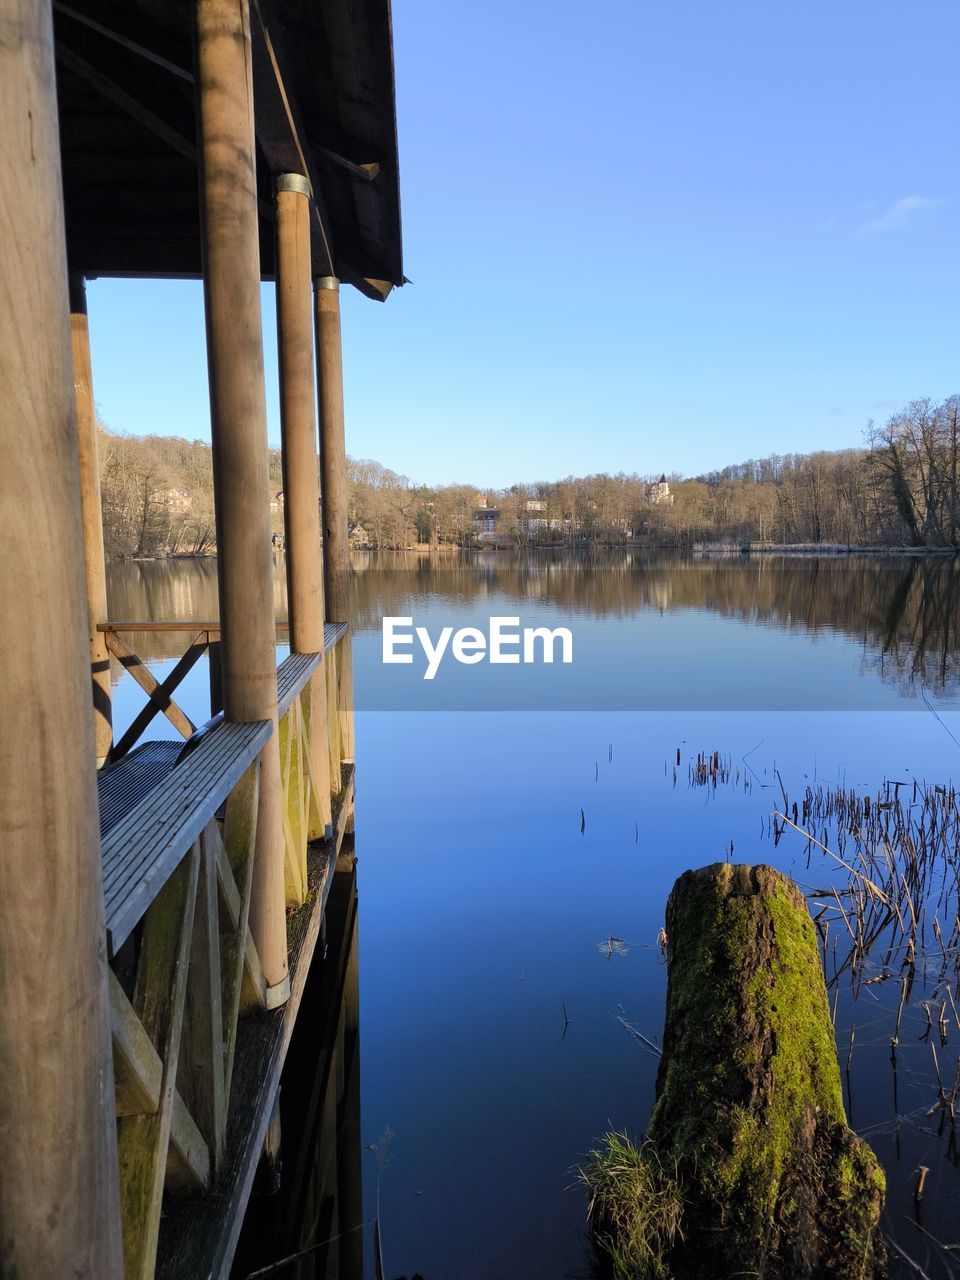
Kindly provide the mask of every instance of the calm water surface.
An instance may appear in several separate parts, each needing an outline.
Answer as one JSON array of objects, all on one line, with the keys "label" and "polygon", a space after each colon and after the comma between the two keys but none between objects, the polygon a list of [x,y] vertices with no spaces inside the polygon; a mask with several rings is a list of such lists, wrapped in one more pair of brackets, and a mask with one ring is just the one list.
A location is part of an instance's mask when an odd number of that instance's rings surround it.
[{"label": "calm water surface", "polygon": [[[950,784],[960,761],[960,657],[956,637],[960,570],[952,560],[907,558],[683,560],[612,553],[600,556],[357,557],[354,582],[358,781],[356,827],[361,912],[362,1110],[367,1218],[379,1207],[386,1274],[438,1280],[543,1279],[592,1274],[582,1195],[573,1171],[596,1137],[612,1126],[640,1134],[650,1117],[657,1061],[622,1024],[625,1020],[655,1042],[661,1033],[666,974],[656,942],[669,889],[682,870],[725,858],[778,865],[811,892],[835,882],[835,867],[799,834],[770,839],[770,812],[809,786],[838,784],[874,795],[885,779]],[[872,1142],[888,1173],[887,1230],[931,1277],[953,1275],[952,1254],[939,1246],[960,1242],[960,1180],[955,1145],[935,1114],[937,1083],[922,1000],[942,997],[940,951],[927,922],[917,978],[901,1028],[896,1076],[888,1051],[901,987],[881,955],[870,956],[857,995],[841,976],[835,1026],[843,1064],[856,1026],[855,1046],[845,1087],[851,1123]],[[522,625],[568,626],[574,637],[574,664],[549,668],[443,665],[434,683],[422,681],[422,661],[405,668],[381,664],[382,616],[409,616],[430,629],[486,624],[491,615],[519,617]],[[108,583],[112,618],[215,618],[215,566],[187,561],[113,566]],[[731,784],[707,789],[688,786],[687,765],[698,753],[717,750],[731,760]],[[183,636],[136,635],[130,643],[161,674],[185,645]],[[207,716],[206,671],[192,671],[181,699],[195,720]],[[949,1089],[960,1039],[951,1013],[945,1043],[936,1035],[938,1067]],[[119,728],[135,715],[140,696],[124,676],[114,688]],[[919,1225],[911,1194],[920,1164],[930,1169]],[[950,887],[937,911],[947,934],[960,907]],[[286,609],[279,565],[277,615]],[[957,996],[953,951],[948,972]]]}]

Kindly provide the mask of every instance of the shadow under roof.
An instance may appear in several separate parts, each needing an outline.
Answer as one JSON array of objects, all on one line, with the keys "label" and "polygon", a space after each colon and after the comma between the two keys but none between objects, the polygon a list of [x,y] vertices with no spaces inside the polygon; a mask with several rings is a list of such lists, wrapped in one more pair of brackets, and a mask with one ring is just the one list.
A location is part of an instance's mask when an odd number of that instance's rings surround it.
[{"label": "shadow under roof", "polygon": [[[187,0],[54,0],[59,109],[68,252],[71,268],[88,276],[200,277],[201,260],[192,41],[193,4]],[[316,197],[311,227],[314,274],[335,275],[379,300],[403,279],[390,0],[250,0],[263,278],[273,276],[272,178],[280,172],[301,172],[310,178]]]}]

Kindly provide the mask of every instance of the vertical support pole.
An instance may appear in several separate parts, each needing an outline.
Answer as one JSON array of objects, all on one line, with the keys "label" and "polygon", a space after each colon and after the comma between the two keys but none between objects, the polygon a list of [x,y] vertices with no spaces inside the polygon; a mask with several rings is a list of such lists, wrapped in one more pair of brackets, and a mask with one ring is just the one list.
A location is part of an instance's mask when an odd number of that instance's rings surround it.
[{"label": "vertical support pole", "polygon": [[[286,563],[291,653],[322,653],[324,646],[324,587],[314,377],[309,206],[310,188],[308,180],[297,173],[277,177],[275,200],[276,256],[276,283]],[[303,698],[309,701],[309,748],[313,767],[310,772],[317,789],[318,830],[309,830],[311,838],[322,837],[332,825],[332,815],[324,668],[320,666]]]},{"label": "vertical support pole", "polygon": [[70,319],[79,466],[84,561],[89,625],[89,644],[92,684],[94,735],[97,769],[105,764],[112,746],[112,717],[110,671],[110,658],[104,633],[97,631],[97,625],[107,621],[107,600],[97,432],[92,383],[92,372],[85,284],[82,274],[70,273]]},{"label": "vertical support pole", "polygon": [[221,667],[221,643],[219,631],[212,633],[208,633],[208,671],[210,706],[210,717],[215,716],[223,710],[222,672]]},{"label": "vertical support pole", "polygon": [[297,174],[282,174],[275,181],[276,292],[284,502],[290,643],[292,652],[313,653],[323,650],[324,608],[315,401],[314,390],[309,207],[309,180]]},{"label": "vertical support pole", "polygon": [[4,246],[0,274],[0,508],[5,513],[0,647],[5,663],[0,699],[0,1133],[0,1275],[119,1280],[122,1273],[119,1200],[105,938],[99,845],[76,429],[71,356],[51,5],[33,0],[2,0],[0,17],[0,240]]},{"label": "vertical support pole", "polygon": [[[348,521],[349,496],[346,466],[339,283],[335,277],[321,277],[316,281],[315,294],[318,395],[320,408],[320,430],[325,549],[324,565],[328,616],[335,622],[350,622],[350,605]],[[344,760],[354,760],[354,732],[351,641],[349,634],[339,645],[338,660],[340,724]]]},{"label": "vertical support pole", "polygon": [[282,1004],[289,996],[286,936],[280,766],[278,739],[274,601],[269,499],[265,387],[263,361],[249,0],[196,0],[196,73],[204,288],[216,511],[224,712],[227,721],[273,720],[274,731],[262,752],[257,840],[249,922],[268,985],[268,1005]]}]

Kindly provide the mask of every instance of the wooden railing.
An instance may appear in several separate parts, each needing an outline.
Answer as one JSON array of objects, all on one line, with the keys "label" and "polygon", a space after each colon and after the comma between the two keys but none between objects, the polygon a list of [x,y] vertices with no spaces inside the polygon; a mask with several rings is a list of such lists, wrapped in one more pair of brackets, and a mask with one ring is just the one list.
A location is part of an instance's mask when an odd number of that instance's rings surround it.
[{"label": "wooden railing", "polygon": [[[137,743],[158,713],[162,712],[186,740],[194,733],[197,727],[173,699],[173,693],[206,650],[210,650],[211,668],[211,716],[221,709],[213,704],[216,698],[214,684],[219,685],[219,629],[212,626],[202,626],[196,633],[186,651],[162,683],[158,682],[141,659],[126,646],[119,633],[125,631],[149,629],[143,624],[106,623],[97,628],[104,633],[107,649],[147,695],[148,701],[110,751],[111,763],[123,757]],[[175,630],[187,629],[176,624]],[[165,625],[163,629],[174,629]]]},{"label": "wooden railing", "polygon": [[[332,833],[333,798],[343,791],[343,761],[339,732],[337,665],[337,647],[348,631],[346,624],[327,624],[324,654],[291,654],[278,668],[278,706],[285,856],[285,880],[288,905],[302,903],[307,892],[307,847],[310,840],[329,839]],[[327,741],[315,741],[318,732],[324,735]]]},{"label": "wooden railing", "polygon": [[[247,926],[259,795],[259,752],[271,733],[271,723],[222,724],[171,769],[102,839],[102,854],[106,919],[112,962],[110,984],[120,1178],[126,1277],[153,1276],[163,1189],[200,1190],[212,1185],[222,1154],[240,1006],[261,1004],[265,984]],[[223,831],[215,815],[224,806]]]},{"label": "wooden railing", "polygon": [[[110,991],[126,1277],[151,1278],[155,1270],[163,1193],[199,1192],[213,1186],[224,1163],[241,1012],[265,1007],[266,983],[248,926],[260,787],[259,753],[272,732],[271,722],[229,723],[217,715],[199,732],[171,695],[205,650],[219,644],[219,627],[212,623],[144,624],[104,623],[107,646],[148,695],[148,702],[121,739],[100,778],[102,859],[106,923],[111,960]],[[287,893],[289,905],[320,912],[352,809],[352,768],[340,759],[335,649],[349,629],[344,625],[327,627],[325,654],[290,655],[277,669]],[[165,680],[157,682],[120,634],[161,629],[190,633],[190,646]],[[174,724],[186,742],[141,742],[145,730],[160,711]],[[329,724],[330,779],[318,777],[313,729]]]}]

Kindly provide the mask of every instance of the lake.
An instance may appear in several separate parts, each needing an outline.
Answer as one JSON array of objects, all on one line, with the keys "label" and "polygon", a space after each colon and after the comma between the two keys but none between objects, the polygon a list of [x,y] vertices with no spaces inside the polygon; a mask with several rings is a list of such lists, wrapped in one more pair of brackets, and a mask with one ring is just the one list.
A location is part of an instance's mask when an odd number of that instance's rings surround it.
[{"label": "lake", "polygon": [[[943,557],[741,557],[702,559],[612,551],[593,554],[356,555],[353,580],[357,763],[356,838],[360,898],[361,1114],[367,1221],[379,1214],[386,1274],[437,1280],[552,1280],[593,1274],[577,1165],[604,1130],[644,1131],[652,1103],[661,1035],[666,974],[658,943],[666,896],[682,870],[726,859],[774,864],[800,882],[819,921],[850,1121],[872,1144],[888,1173],[886,1232],[931,1277],[954,1275],[948,1246],[960,1241],[960,1158],[937,1080],[948,1097],[957,1067],[957,809],[949,788],[960,761],[959,565]],[[819,892],[849,884],[849,875],[812,841],[772,815],[807,799],[815,838],[851,860],[856,847],[834,798],[854,794],[899,807],[930,839],[912,956],[886,931],[848,964],[852,935]],[[487,629],[493,616],[571,632],[574,658],[569,664],[441,664],[433,681],[423,680],[424,663],[383,665],[382,617],[408,617],[435,637],[442,627]],[[216,565],[203,560],[111,565],[107,581],[114,620],[216,617]],[[171,668],[186,637],[142,632],[128,641],[159,676]],[[177,696],[195,720],[207,718],[207,675],[201,662]],[[115,724],[121,730],[140,706],[140,691],[115,671]],[[925,824],[924,795],[943,798],[941,828]],[[893,1061],[890,1048],[906,975],[910,978]],[[920,1165],[930,1169],[920,1208],[912,1197]],[[281,560],[277,576],[277,616],[286,616]],[[718,765],[698,772],[697,759],[717,752]],[[892,1275],[919,1274],[893,1259]],[[367,1229],[367,1275],[374,1275]]]}]

